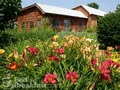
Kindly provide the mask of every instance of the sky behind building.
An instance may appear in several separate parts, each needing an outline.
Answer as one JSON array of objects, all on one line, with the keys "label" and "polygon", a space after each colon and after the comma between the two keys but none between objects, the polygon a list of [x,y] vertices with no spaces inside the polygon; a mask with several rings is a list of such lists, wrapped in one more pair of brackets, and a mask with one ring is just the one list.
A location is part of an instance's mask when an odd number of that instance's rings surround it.
[{"label": "sky behind building", "polygon": [[61,7],[66,8],[72,9],[71,8],[81,5],[80,4],[88,5],[86,4],[90,3],[95,2],[99,5],[99,9],[104,11],[109,12],[110,11],[111,12],[115,10],[118,3],[119,4],[120,4],[120,0],[22,0],[22,7],[25,7],[32,4],[37,3],[45,4],[50,5]]}]

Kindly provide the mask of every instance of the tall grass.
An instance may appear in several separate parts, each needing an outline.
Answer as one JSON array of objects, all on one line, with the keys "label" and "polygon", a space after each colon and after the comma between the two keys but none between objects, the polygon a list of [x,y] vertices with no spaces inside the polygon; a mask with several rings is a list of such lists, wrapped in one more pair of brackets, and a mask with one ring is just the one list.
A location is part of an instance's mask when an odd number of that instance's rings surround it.
[{"label": "tall grass", "polygon": [[85,36],[87,38],[96,39],[97,37],[95,33],[90,33],[83,31],[85,32],[73,32],[69,31],[65,31],[63,32],[59,32],[60,37],[69,36],[70,35],[74,35],[80,37],[84,37]]},{"label": "tall grass", "polygon": [[49,38],[57,33],[58,32],[56,32],[51,29],[44,29],[46,30],[42,29],[36,30],[20,31],[16,30],[9,30],[11,29],[7,30],[3,32],[0,33],[0,47],[3,48],[12,44],[16,44],[21,42],[28,41],[34,43],[34,41],[38,40],[43,41],[47,40]]},{"label": "tall grass", "polygon": [[0,48],[2,48],[6,50],[7,55],[11,53],[15,50],[16,50],[20,53],[22,53],[23,48],[30,45],[32,46],[36,46],[36,43],[38,43],[42,41],[48,40],[48,39],[53,36],[58,32],[51,30],[53,29],[44,29],[46,30],[42,29],[38,29],[40,30],[33,30],[25,31],[11,30],[7,30],[1,33],[0,36]]}]

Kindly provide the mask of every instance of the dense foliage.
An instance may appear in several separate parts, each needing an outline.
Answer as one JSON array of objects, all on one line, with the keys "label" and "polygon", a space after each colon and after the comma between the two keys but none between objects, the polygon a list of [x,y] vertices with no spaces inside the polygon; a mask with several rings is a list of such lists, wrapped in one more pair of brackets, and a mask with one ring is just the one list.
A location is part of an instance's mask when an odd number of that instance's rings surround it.
[{"label": "dense foliage", "polygon": [[8,27],[13,27],[13,24],[15,20],[17,15],[21,8],[21,0],[0,0],[0,30],[3,30]]},{"label": "dense foliage", "polygon": [[116,46],[120,45],[120,13],[110,13],[108,14],[103,17],[99,19],[98,24],[98,28],[97,26],[98,31],[97,29],[98,36],[98,40],[100,43],[105,45],[106,46],[114,46],[118,45]]},{"label": "dense foliage", "polygon": [[83,37],[77,37],[74,35],[67,35],[69,36],[63,35],[63,36],[56,35],[45,41],[42,41],[38,39],[34,41],[33,39],[31,43],[24,43],[25,39],[23,42],[19,42],[17,45],[13,45],[14,47],[11,46],[4,49],[0,49],[0,58],[1,56],[0,65],[0,89],[10,89],[19,88],[23,89],[28,88],[26,89],[33,88],[37,88],[40,90],[42,89],[47,90],[85,90],[83,89],[90,90],[119,90],[120,88],[119,84],[120,76],[120,65],[119,60],[120,62],[120,56],[118,52],[113,52],[114,49],[111,47],[108,48],[107,51],[103,51],[99,50],[99,46],[96,39],[86,38],[85,36]]},{"label": "dense foliage", "polygon": [[44,41],[46,40],[57,33],[58,32],[56,32],[49,28],[50,29],[43,30],[45,29],[31,30],[25,31],[11,30],[9,29],[5,31],[0,33],[0,48],[3,48],[12,44],[16,44],[22,42],[22,44],[26,41],[31,42],[29,43],[33,43],[33,41],[35,41],[39,39],[39,40]]},{"label": "dense foliage", "polygon": [[120,13],[120,4],[118,4],[115,11],[116,13]]},{"label": "dense foliage", "polygon": [[86,4],[89,6],[96,9],[99,9],[99,5],[97,3],[93,2],[93,3]]},{"label": "dense foliage", "polygon": [[96,33],[96,28],[88,28],[87,27],[86,32],[91,33]]}]

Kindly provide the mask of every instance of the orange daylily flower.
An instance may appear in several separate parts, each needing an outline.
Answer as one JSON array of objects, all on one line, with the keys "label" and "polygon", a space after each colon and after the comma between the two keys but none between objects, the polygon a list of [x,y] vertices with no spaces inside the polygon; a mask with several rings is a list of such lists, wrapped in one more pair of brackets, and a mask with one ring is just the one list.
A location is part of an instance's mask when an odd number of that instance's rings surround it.
[{"label": "orange daylily flower", "polygon": [[15,62],[12,63],[7,66],[7,67],[12,70],[16,70],[18,68],[18,64]]}]

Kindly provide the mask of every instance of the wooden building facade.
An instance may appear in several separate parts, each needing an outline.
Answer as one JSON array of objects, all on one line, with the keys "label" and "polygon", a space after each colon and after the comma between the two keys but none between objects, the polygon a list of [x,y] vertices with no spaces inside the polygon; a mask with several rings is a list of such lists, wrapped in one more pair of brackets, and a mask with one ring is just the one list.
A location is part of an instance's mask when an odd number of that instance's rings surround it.
[{"label": "wooden building facade", "polygon": [[78,31],[79,30],[83,30],[81,29],[96,27],[97,25],[97,16],[99,15],[90,14],[84,7],[80,6],[73,8],[73,10],[61,8],[47,5],[40,4],[36,4],[36,3],[34,4],[24,8],[21,10],[17,19],[18,25],[18,29],[27,29],[36,28],[40,28],[42,24],[42,19],[47,18],[49,18],[51,22],[51,24],[54,29],[58,29],[62,31],[63,30],[69,30],[69,29]]}]

